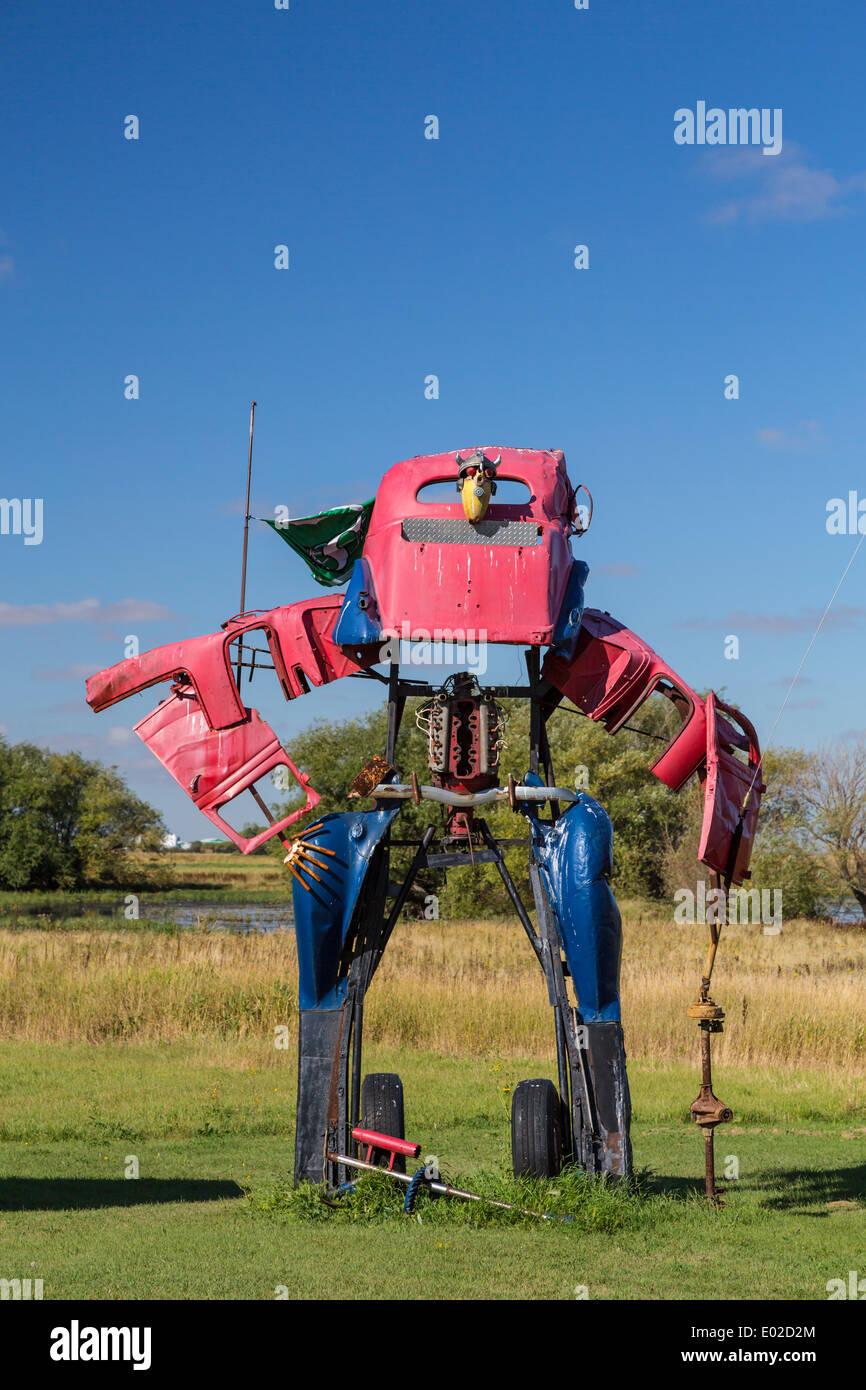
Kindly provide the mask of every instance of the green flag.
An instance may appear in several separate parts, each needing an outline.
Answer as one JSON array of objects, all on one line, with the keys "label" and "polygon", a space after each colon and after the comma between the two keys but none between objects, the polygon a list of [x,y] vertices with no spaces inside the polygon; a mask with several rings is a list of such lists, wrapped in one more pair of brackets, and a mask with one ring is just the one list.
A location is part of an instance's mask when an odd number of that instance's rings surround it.
[{"label": "green flag", "polygon": [[262,518],[308,565],[318,583],[329,587],[338,586],[348,581],[355,561],[361,554],[373,506],[374,498],[362,504],[350,504],[308,517],[278,521]]}]

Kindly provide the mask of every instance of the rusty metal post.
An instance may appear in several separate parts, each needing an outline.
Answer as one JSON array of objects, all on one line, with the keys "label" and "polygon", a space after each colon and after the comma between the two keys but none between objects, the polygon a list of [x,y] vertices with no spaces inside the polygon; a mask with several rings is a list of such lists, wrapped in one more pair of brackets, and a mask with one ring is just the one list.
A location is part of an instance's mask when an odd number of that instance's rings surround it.
[{"label": "rusty metal post", "polygon": [[[702,1130],[705,1148],[705,1179],[707,1200],[714,1205],[722,1205],[720,1199],[724,1191],[715,1186],[714,1131],[717,1124],[731,1122],[734,1112],[715,1096],[712,1087],[711,1034],[723,1032],[724,1011],[711,998],[709,993],[721,930],[719,921],[713,915],[708,922],[710,936],[707,959],[701,980],[698,1001],[688,1007],[688,1016],[698,1021],[701,1032],[701,1053],[702,1077],[699,1095],[690,1107],[692,1117]],[[722,884],[721,876],[714,872],[710,880],[717,890]],[[730,886],[730,878],[726,876],[724,882],[724,900],[726,905]]]},{"label": "rusty metal post", "polygon": [[699,1094],[690,1107],[692,1117],[702,1130],[705,1148],[705,1176],[707,1201],[718,1206],[724,1189],[717,1189],[715,1184],[714,1131],[717,1124],[730,1122],[734,1116],[732,1110],[714,1095],[712,1086],[711,1035],[723,1031],[724,1011],[709,998],[689,1006],[688,1016],[698,1020],[701,1033],[701,1048],[702,1080]]},{"label": "rusty metal post", "polygon": [[[716,1199],[714,1145],[714,1125],[705,1122],[702,1126],[705,1148],[705,1173],[706,1195],[711,1202]],[[701,1048],[702,1082],[699,1100],[705,1102],[713,1096],[712,1088],[710,1032],[708,1026],[701,1024]]]}]

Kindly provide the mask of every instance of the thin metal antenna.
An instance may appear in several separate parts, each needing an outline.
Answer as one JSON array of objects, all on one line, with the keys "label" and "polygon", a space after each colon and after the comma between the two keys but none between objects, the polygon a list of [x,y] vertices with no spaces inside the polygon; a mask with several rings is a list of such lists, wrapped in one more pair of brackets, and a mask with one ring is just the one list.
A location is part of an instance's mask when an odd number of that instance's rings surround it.
[{"label": "thin metal antenna", "polygon": [[[251,471],[254,428],[254,414],[258,402],[252,400],[250,411],[248,462],[244,516],[244,530],[240,603],[240,616],[245,612],[245,597],[247,566],[248,537],[250,514]],[[249,790],[269,823],[273,825],[276,819],[254,785]],[[240,688],[242,669],[242,654],[243,638],[241,634],[238,641],[238,649],[236,677],[239,690]],[[279,837],[285,847],[289,849],[291,842],[282,832]]]},{"label": "thin metal antenna", "polygon": [[[252,400],[250,411],[248,462],[244,516],[244,528],[242,566],[242,572],[239,615],[245,613],[245,593],[246,585],[250,498],[251,484],[251,472],[254,426],[254,415],[257,402]],[[241,684],[243,639],[241,635],[238,642],[238,649],[236,679],[239,688]]]}]

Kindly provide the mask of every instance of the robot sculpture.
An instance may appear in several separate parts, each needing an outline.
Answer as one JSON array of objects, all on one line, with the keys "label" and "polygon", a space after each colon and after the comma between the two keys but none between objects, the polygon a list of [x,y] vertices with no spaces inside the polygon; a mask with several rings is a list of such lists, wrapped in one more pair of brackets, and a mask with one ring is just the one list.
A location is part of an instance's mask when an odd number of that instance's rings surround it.
[{"label": "robot sculpture", "polygon": [[[515,1170],[550,1176],[569,1160],[591,1172],[625,1176],[631,1171],[630,1106],[619,998],[621,919],[609,885],[612,862],[612,822],[593,796],[556,784],[546,725],[562,699],[615,734],[653,693],[669,699],[681,725],[650,769],[667,786],[678,791],[697,772],[705,799],[699,858],[727,888],[746,879],[762,790],[758,741],[750,722],[711,693],[703,700],[640,638],[607,613],[584,606],[587,565],[572,555],[570,537],[582,535],[589,520],[568,477],[562,451],[502,448],[415,457],[391,467],[368,505],[303,521],[289,538],[326,585],[349,581],[345,592],[230,618],[219,632],[157,648],[94,675],[87,683],[87,702],[98,712],[158,682],[171,682],[171,694],[135,726],[136,732],[205,815],[246,854],[274,835],[284,837],[292,882],[299,966],[299,1055],[295,1179],[338,1184],[347,1175],[335,1156],[355,1154],[352,1132],[359,1126],[402,1134],[402,1086],[390,1073],[362,1077],[364,998],[416,877],[424,869],[494,864],[545,977],[554,1023],[559,1082],[524,1081],[515,1089],[512,1130]],[[373,805],[312,819],[295,839],[285,839],[286,827],[311,812],[320,798],[240,691],[241,675],[273,669],[287,701],[348,675],[383,682],[388,696],[387,746],[360,771],[351,791]],[[469,673],[454,674],[441,687],[400,675],[400,641],[467,639],[525,647],[526,684],[482,687]],[[721,1011],[708,996],[715,939],[698,1001],[691,1009],[706,1043],[703,1087],[692,1111],[708,1142],[708,1193],[711,1187],[712,1128],[731,1114],[712,1094],[708,1035],[721,1027]],[[389,887],[391,826],[408,800],[440,802],[445,823],[426,826],[401,884]],[[397,739],[407,699],[419,697],[428,751],[430,784],[402,780],[395,766]],[[526,776],[500,785],[503,716],[499,700],[529,700],[531,712]],[[255,785],[281,765],[298,780],[306,803],[276,822]],[[272,824],[246,839],[220,816],[224,806],[249,788]],[[526,845],[537,927],[506,866],[503,844]],[[484,807],[504,801],[524,823],[522,838],[498,841],[483,818]],[[429,503],[423,491],[444,480],[457,487],[456,503]],[[497,484],[522,482],[527,501],[496,502]]]}]

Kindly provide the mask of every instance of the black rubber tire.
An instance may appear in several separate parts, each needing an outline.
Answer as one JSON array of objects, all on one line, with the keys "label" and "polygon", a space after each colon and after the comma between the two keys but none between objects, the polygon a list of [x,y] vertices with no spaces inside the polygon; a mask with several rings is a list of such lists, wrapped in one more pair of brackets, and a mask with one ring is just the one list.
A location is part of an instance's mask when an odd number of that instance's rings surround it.
[{"label": "black rubber tire", "polygon": [[546,1079],[533,1079],[520,1082],[515,1088],[512,1099],[512,1162],[515,1177],[530,1176],[542,1179],[555,1177],[561,1170],[563,1161],[563,1128],[560,1096],[553,1083]]},{"label": "black rubber tire", "polygon": [[[365,1076],[362,1084],[361,1103],[362,1127],[400,1139],[405,1139],[404,1097],[402,1081],[397,1073],[370,1073]],[[393,1170],[402,1173],[406,1173],[405,1156],[398,1155],[394,1157]],[[380,1167],[388,1167],[391,1154],[381,1153],[373,1157]]]}]

